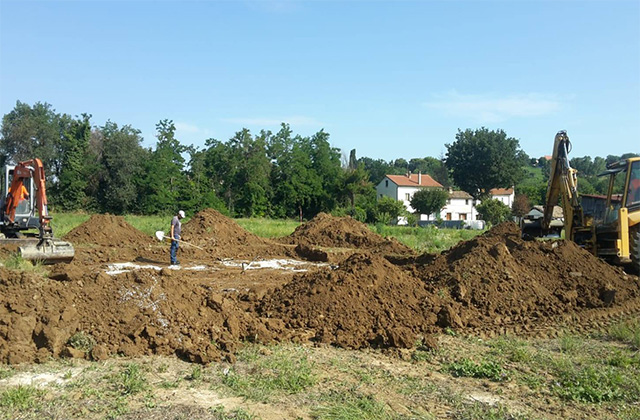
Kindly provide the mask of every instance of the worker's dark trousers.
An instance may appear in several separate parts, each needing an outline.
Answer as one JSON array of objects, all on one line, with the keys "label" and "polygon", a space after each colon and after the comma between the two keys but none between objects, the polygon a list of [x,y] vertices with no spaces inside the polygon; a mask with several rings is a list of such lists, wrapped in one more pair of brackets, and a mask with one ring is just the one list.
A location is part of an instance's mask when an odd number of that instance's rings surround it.
[{"label": "worker's dark trousers", "polygon": [[178,250],[179,244],[176,240],[171,242],[170,253],[170,257],[171,263],[172,265],[179,264],[177,260],[177,256],[176,255]]}]

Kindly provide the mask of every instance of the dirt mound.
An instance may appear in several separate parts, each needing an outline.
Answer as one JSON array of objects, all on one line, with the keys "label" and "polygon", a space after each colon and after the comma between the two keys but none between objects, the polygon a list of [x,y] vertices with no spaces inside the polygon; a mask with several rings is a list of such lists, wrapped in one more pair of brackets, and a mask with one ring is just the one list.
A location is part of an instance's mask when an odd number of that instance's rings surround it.
[{"label": "dirt mound", "polygon": [[90,219],[75,228],[65,235],[63,239],[72,243],[76,251],[73,264],[79,264],[83,266],[87,264],[114,261],[129,261],[141,255],[154,243],[156,239],[138,230],[125,221],[124,217],[105,214],[91,215]]},{"label": "dirt mound", "polygon": [[450,296],[452,301],[461,305],[459,325],[483,329],[493,329],[502,324],[530,324],[562,314],[612,306],[637,298],[639,294],[638,283],[620,269],[609,265],[569,241],[523,241],[520,237],[520,231],[514,223],[504,223],[471,240],[463,242],[437,257],[433,263],[416,268],[416,275],[425,282],[432,293]]},{"label": "dirt mound", "polygon": [[205,362],[219,360],[224,357],[231,358],[243,340],[269,341],[272,337],[260,320],[240,308],[236,296],[212,291],[207,281],[186,283],[171,270],[156,271],[136,271],[113,276],[102,273],[83,276],[81,280],[63,282],[40,277],[34,274],[13,272],[0,268],[0,290],[3,300],[0,310],[0,362],[17,363],[32,361],[44,361],[51,357],[68,356],[102,359],[114,354],[133,355],[156,354],[176,354],[192,361]]},{"label": "dirt mound", "polygon": [[437,299],[430,295],[422,282],[405,274],[402,270],[381,257],[366,253],[351,255],[336,271],[312,273],[296,277],[293,281],[264,298],[257,310],[262,316],[281,319],[288,328],[312,330],[314,340],[349,348],[376,347],[410,347],[414,345],[418,334],[423,334],[433,331],[432,327],[437,321],[437,313],[433,310]]},{"label": "dirt mound", "polygon": [[324,247],[337,247],[366,249],[376,253],[399,254],[412,254],[413,250],[394,239],[385,238],[373,232],[364,224],[350,217],[335,217],[325,213],[320,213],[311,220],[295,229],[289,238],[292,243]]},{"label": "dirt mound", "polygon": [[105,214],[97,214],[91,216],[89,220],[83,223],[72,230],[63,237],[64,240],[69,241],[75,244],[90,244],[109,247],[109,246],[118,247],[146,246],[154,239],[138,230],[125,221],[124,217]]},{"label": "dirt mound", "polygon": [[182,246],[182,252],[190,258],[250,258],[270,256],[290,256],[295,255],[293,247],[279,244],[257,236],[245,230],[234,221],[215,210],[210,208],[201,211],[196,214],[186,223],[182,227],[182,239],[203,249],[202,250],[186,245]]}]

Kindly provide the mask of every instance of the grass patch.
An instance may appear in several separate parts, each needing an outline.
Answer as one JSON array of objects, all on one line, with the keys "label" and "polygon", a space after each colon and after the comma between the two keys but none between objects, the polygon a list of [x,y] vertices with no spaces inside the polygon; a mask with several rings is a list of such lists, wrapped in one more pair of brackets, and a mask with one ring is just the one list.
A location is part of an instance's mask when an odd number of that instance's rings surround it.
[{"label": "grass patch", "polygon": [[21,385],[16,387],[10,388],[4,391],[0,395],[0,407],[22,410],[33,408],[37,405],[38,400],[43,396],[45,392],[32,386],[23,386]]},{"label": "grass patch", "polygon": [[82,331],[80,331],[69,338],[68,343],[72,347],[85,353],[89,353],[93,348],[96,344],[95,339],[90,335]]},{"label": "grass patch", "polygon": [[501,365],[494,361],[488,360],[477,363],[467,357],[445,365],[444,368],[454,376],[460,377],[484,378],[499,382],[508,380],[509,376],[506,370]]},{"label": "grass patch", "polygon": [[634,319],[612,325],[608,331],[608,335],[611,339],[629,344],[636,349],[640,349],[640,320]]},{"label": "grass patch", "polygon": [[383,420],[401,418],[400,416],[394,416],[385,404],[379,401],[372,395],[364,395],[359,393],[331,391],[319,397],[327,402],[312,409],[312,414],[314,418],[321,420],[349,420],[353,419],[372,420]]},{"label": "grass patch", "polygon": [[284,346],[264,347],[256,345],[249,345],[238,354],[238,363],[222,377],[222,383],[237,395],[253,400],[265,402],[270,400],[272,396],[284,394],[296,394],[314,385],[317,381],[313,365],[309,360],[307,352],[303,347]]},{"label": "grass patch", "polygon": [[640,398],[640,378],[635,374],[635,379],[622,373],[620,369],[609,366],[576,366],[569,364],[562,369],[556,372],[558,379],[552,386],[552,390],[564,400],[592,403],[598,403],[612,401],[620,401],[635,402]]},{"label": "grass patch", "polygon": [[434,253],[438,253],[450,248],[459,242],[464,240],[468,240],[484,232],[480,230],[456,229],[439,229],[433,226],[421,227],[395,226],[379,225],[369,226],[375,232],[383,236],[392,237],[409,247],[421,252]]},{"label": "grass patch", "polygon": [[117,375],[113,377],[113,381],[117,389],[121,395],[132,395],[147,390],[149,387],[145,373],[142,367],[136,363],[131,363],[126,365],[122,371]]},{"label": "grass patch", "polygon": [[[135,215],[126,215],[124,217],[127,222],[137,229],[150,236],[154,236],[156,231],[160,231],[169,232],[171,220],[173,216],[167,216],[149,215],[145,216]],[[183,224],[187,222],[188,218],[182,220]]]},{"label": "grass patch", "polygon": [[5,259],[3,264],[7,268],[11,270],[15,270],[25,272],[32,272],[40,275],[43,277],[48,277],[48,272],[45,267],[41,262],[35,261],[31,261],[23,259],[20,254],[13,254]]},{"label": "grass patch", "polygon": [[282,237],[290,235],[300,224],[297,220],[281,219],[248,218],[239,218],[235,220],[241,227],[258,236],[267,238],[278,237]]}]

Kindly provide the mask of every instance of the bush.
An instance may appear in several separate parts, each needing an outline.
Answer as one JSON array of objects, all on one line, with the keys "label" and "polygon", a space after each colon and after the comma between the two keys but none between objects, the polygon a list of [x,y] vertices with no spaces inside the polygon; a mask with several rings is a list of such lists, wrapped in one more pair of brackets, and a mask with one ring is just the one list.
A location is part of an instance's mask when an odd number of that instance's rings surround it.
[{"label": "bush", "polygon": [[511,215],[511,209],[506,205],[500,201],[494,199],[484,200],[481,204],[480,203],[477,207],[478,212],[482,215],[482,219],[491,224],[496,225],[505,221],[509,220]]}]

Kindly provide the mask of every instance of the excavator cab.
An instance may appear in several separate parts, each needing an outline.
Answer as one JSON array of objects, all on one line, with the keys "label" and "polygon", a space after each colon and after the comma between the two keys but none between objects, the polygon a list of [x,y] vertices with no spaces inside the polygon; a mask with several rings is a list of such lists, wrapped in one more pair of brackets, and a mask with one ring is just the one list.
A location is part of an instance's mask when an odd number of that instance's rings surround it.
[{"label": "excavator cab", "polygon": [[640,157],[636,157],[614,162],[608,165],[606,171],[600,176],[609,176],[609,182],[606,206],[606,210],[603,221],[596,226],[597,249],[596,254],[604,258],[610,259],[618,263],[626,264],[632,262],[638,267],[640,263]]},{"label": "excavator cab", "polygon": [[[26,190],[27,196],[24,200],[21,200],[16,208],[16,212],[15,219],[13,224],[15,232],[32,229],[38,229],[40,225],[39,220],[34,211],[35,207],[35,196],[33,193],[35,189],[33,179],[29,177],[29,181],[23,184]],[[0,209],[5,209],[6,200],[13,178],[13,174],[15,166],[11,165],[6,165],[1,175],[0,190]],[[1,218],[0,225],[5,223],[4,217]]]}]

